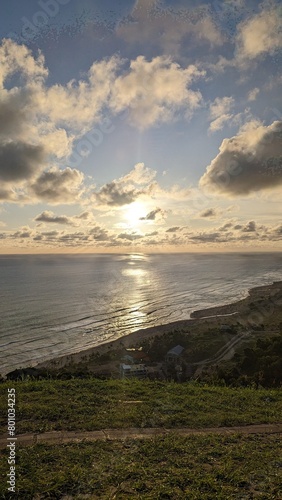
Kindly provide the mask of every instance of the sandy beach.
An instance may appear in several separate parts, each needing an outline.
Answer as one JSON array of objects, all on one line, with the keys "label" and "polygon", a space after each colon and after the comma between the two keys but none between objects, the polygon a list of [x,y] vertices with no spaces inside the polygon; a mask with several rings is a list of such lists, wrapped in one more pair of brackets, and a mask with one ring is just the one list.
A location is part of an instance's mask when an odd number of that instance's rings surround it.
[{"label": "sandy beach", "polygon": [[118,350],[122,348],[133,348],[145,339],[152,338],[179,329],[183,331],[196,330],[203,328],[214,327],[220,328],[221,325],[241,324],[245,328],[253,327],[257,324],[268,321],[274,311],[282,311],[282,282],[274,282],[273,284],[250,289],[247,297],[233,303],[195,311],[191,315],[191,319],[178,321],[154,327],[139,330],[128,335],[119,338],[79,352],[54,358],[35,365],[39,369],[59,369],[69,365],[77,365],[78,363],[85,362],[91,357],[107,353],[112,350]]}]

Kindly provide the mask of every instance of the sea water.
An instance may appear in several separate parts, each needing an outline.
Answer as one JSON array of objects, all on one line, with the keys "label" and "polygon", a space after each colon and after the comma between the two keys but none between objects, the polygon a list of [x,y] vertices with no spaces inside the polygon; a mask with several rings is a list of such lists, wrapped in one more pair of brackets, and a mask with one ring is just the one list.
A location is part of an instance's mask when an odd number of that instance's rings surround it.
[{"label": "sea water", "polygon": [[128,334],[137,330],[189,318],[192,311],[235,301],[244,297],[250,288],[282,280],[282,253],[254,254],[179,254],[94,254],[0,256],[0,371],[2,375],[16,368],[34,365],[38,362],[61,355],[76,352]]}]

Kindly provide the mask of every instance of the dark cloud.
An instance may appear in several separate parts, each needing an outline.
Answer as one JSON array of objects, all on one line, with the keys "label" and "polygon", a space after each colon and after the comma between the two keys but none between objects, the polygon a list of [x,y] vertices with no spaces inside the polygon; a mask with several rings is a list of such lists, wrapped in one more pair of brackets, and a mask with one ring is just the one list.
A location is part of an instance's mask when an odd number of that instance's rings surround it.
[{"label": "dark cloud", "polygon": [[74,203],[79,199],[82,192],[81,187],[84,177],[83,173],[77,170],[68,167],[62,171],[56,168],[53,168],[48,171],[42,173],[31,186],[31,193],[39,199],[53,204]]},{"label": "dark cloud", "polygon": [[51,212],[49,211],[45,211],[43,212],[37,216],[33,219],[37,222],[51,223],[60,224],[73,225],[73,222],[71,218],[66,216],[57,216]]},{"label": "dark cloud", "polygon": [[22,89],[15,89],[12,93],[5,96],[0,102],[0,137],[4,138],[8,138],[21,131],[24,127],[25,123],[27,119],[26,106],[29,102],[29,92]]},{"label": "dark cloud", "polygon": [[99,192],[93,194],[93,196],[95,201],[100,205],[118,206],[122,206],[134,202],[139,195],[140,191],[134,188],[129,188],[125,186],[121,186],[120,184],[115,181],[113,181],[105,185],[101,188]]},{"label": "dark cloud", "polygon": [[236,196],[247,195],[253,192],[268,189],[273,189],[282,184],[282,121],[276,121],[271,125],[266,127],[259,124],[250,124],[236,136],[230,139],[226,139],[222,142],[219,155],[214,159],[204,175],[200,180],[200,186],[211,191],[231,196]]},{"label": "dark cloud", "polygon": [[10,189],[0,188],[0,201],[12,201],[16,199],[16,196],[14,192]]},{"label": "dark cloud", "polygon": [[18,239],[26,238],[30,238],[32,235],[32,231],[28,229],[23,228],[22,230],[17,231],[11,235],[11,238]]},{"label": "dark cloud", "polygon": [[166,214],[166,211],[165,211],[160,208],[156,208],[156,209],[149,212],[145,217],[142,217],[139,219],[144,221],[147,220],[155,220],[160,218],[164,218]]},{"label": "dark cloud", "polygon": [[0,144],[0,179],[5,182],[12,182],[16,183],[20,181],[27,180],[33,177],[38,170],[42,169],[45,158],[44,148],[41,146],[36,146],[22,142],[8,142]]},{"label": "dark cloud", "polygon": [[176,232],[180,230],[180,227],[178,226],[174,226],[169,228],[165,231],[168,233],[172,233]]},{"label": "dark cloud", "polygon": [[232,229],[233,224],[230,222],[229,222],[225,224],[219,228],[220,229],[218,230],[223,232],[228,231],[231,227]]},{"label": "dark cloud", "polygon": [[88,211],[85,211],[80,214],[74,217],[77,219],[86,220],[87,220],[91,218],[92,217],[92,213]]},{"label": "dark cloud", "polygon": [[108,231],[103,228],[99,226],[96,226],[90,230],[89,233],[95,241],[105,241],[109,239],[109,235]]},{"label": "dark cloud", "polygon": [[129,234],[130,233],[122,233],[117,236],[118,239],[123,239],[127,240],[132,241],[143,238],[143,237],[144,236],[133,233]]},{"label": "dark cloud", "polygon": [[255,221],[251,221],[247,223],[242,229],[243,232],[255,232],[256,230],[256,225]]},{"label": "dark cloud", "polygon": [[54,237],[59,235],[60,234],[59,231],[56,230],[52,231],[42,232],[41,235],[48,237]]},{"label": "dark cloud", "polygon": [[118,207],[130,204],[137,200],[141,195],[150,195],[156,187],[156,183],[151,181],[155,179],[156,172],[148,168],[142,163],[138,163],[129,173],[122,177],[104,185],[97,191],[92,194],[93,201],[99,205]]},{"label": "dark cloud", "polygon": [[274,234],[281,235],[282,237],[282,225],[278,226],[278,227],[274,229]]},{"label": "dark cloud", "polygon": [[145,237],[149,237],[156,236],[159,234],[158,231],[154,231],[150,233],[146,233],[145,236]]},{"label": "dark cloud", "polygon": [[214,208],[210,208],[203,211],[199,214],[200,217],[205,218],[213,218],[217,216],[218,214],[216,209]]},{"label": "dark cloud", "polygon": [[212,242],[222,241],[222,234],[219,232],[208,232],[204,233],[204,232],[189,237],[189,238],[191,241],[207,243],[207,242],[214,243]]}]

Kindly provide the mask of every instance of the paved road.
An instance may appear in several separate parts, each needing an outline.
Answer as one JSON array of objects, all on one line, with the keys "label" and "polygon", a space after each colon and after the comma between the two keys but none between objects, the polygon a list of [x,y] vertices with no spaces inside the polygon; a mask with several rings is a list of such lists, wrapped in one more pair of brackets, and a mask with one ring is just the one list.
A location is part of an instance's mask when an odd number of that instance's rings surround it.
[{"label": "paved road", "polygon": [[[244,426],[208,428],[197,429],[193,428],[175,428],[171,429],[157,428],[143,428],[109,429],[97,431],[80,432],[76,431],[71,432],[65,431],[56,431],[38,434],[23,434],[17,436],[16,445],[28,446],[32,446],[39,443],[43,443],[52,445],[72,442],[93,441],[101,440],[106,441],[129,439],[151,439],[157,436],[164,436],[169,434],[173,434],[182,436],[212,434],[221,434],[226,435],[235,433],[244,434],[282,434],[282,423],[278,424],[260,424]],[[0,449],[6,448],[8,443],[13,441],[8,441],[6,435],[0,437]]]}]

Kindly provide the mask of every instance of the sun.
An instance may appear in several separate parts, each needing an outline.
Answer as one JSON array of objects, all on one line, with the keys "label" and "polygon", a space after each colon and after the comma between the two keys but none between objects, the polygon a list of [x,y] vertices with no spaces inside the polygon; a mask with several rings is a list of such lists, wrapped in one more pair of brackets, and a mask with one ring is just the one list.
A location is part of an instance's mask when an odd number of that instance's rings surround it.
[{"label": "sun", "polygon": [[135,228],[139,226],[142,222],[141,218],[146,216],[147,210],[145,204],[140,202],[134,202],[127,207],[126,206],[124,213],[124,217],[127,222],[128,226],[133,227]]}]

